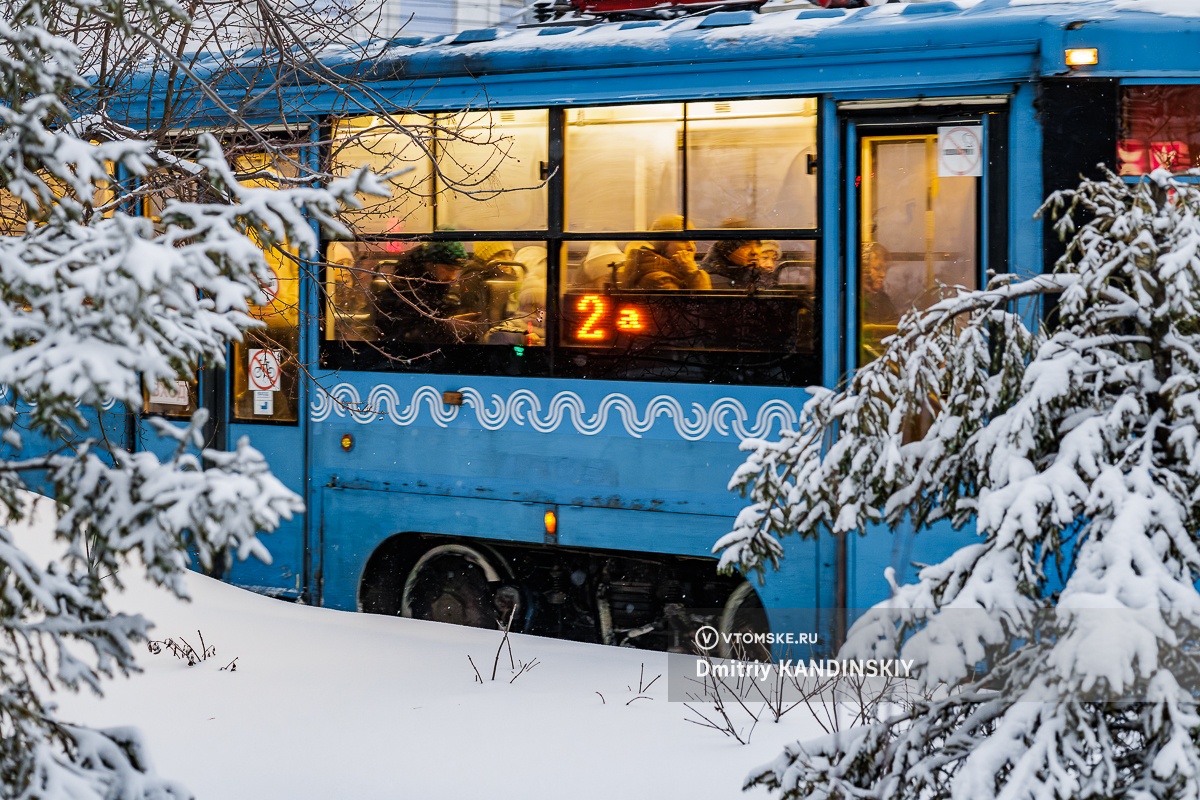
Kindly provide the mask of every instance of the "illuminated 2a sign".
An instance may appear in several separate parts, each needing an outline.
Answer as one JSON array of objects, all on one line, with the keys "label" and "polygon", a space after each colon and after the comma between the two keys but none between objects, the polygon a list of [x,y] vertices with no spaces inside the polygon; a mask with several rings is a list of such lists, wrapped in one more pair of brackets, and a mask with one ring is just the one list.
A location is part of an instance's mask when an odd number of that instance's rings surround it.
[{"label": "illuminated 2a sign", "polygon": [[569,324],[570,338],[575,342],[599,344],[613,341],[617,334],[635,335],[649,332],[649,317],[646,309],[640,305],[621,302],[609,295],[595,294],[585,294],[576,297],[568,305],[572,312]]}]

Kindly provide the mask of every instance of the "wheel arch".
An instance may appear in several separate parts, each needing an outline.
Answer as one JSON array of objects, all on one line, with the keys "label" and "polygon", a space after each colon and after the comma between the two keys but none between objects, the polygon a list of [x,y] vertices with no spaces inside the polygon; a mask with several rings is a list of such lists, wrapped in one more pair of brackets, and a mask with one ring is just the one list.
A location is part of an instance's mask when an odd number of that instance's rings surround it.
[{"label": "wheel arch", "polygon": [[368,558],[359,578],[357,604],[359,611],[394,616],[401,615],[405,583],[412,571],[425,556],[439,548],[449,547],[477,551],[485,556],[486,571],[489,582],[508,580],[513,574],[507,558],[494,547],[481,539],[430,534],[417,531],[407,531],[394,534],[379,542]]}]

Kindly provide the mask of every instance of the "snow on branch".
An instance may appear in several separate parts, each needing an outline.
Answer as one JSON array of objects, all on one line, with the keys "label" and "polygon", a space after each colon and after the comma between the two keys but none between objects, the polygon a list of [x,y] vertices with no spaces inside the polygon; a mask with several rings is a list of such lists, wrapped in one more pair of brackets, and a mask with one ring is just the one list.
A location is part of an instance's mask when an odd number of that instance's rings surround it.
[{"label": "snow on branch", "polygon": [[[747,779],[789,798],[1124,798],[1195,798],[1200,796],[1200,662],[1193,651],[1200,631],[1200,428],[1200,189],[1160,171],[1131,185],[1112,173],[1051,197],[1042,209],[1057,215],[1056,228],[1069,242],[1053,273],[1024,281],[998,276],[983,291],[965,292],[903,319],[883,354],[834,391],[814,390],[796,430],[775,441],[747,441],[747,460],[730,482],[749,499],[732,532],[716,543],[723,567],[762,572],[782,559],[781,536],[861,533],[872,522],[928,524],[946,519],[962,530],[963,547],[942,563],[930,565],[851,627],[842,657],[913,659],[925,699],[855,730],[791,746]],[[1015,303],[1040,300],[1043,323],[1028,327]]]},{"label": "snow on branch", "polygon": [[[204,570],[223,571],[235,557],[270,560],[260,536],[302,510],[301,499],[272,475],[263,456],[244,439],[229,451],[208,448],[205,411],[195,413],[187,426],[149,422],[166,448],[129,448],[115,421],[123,422],[126,409],[141,409],[145,390],[224,366],[226,350],[256,323],[248,306],[272,276],[262,248],[285,245],[307,258],[317,258],[319,241],[314,222],[332,237],[349,235],[337,218],[344,204],[383,187],[368,172],[359,172],[327,190],[314,187],[312,174],[271,189],[241,185],[214,137],[200,136],[200,158],[191,165],[108,119],[102,108],[72,116],[92,87],[80,76],[81,49],[51,30],[69,30],[73,20],[101,20],[116,47],[125,39],[152,40],[163,25],[184,19],[180,7],[169,0],[29,0],[0,13],[0,213],[10,235],[0,236],[0,508],[7,525],[28,513],[27,479],[48,491],[64,556],[44,564],[30,557],[0,523],[0,797],[29,798],[189,797],[184,788],[155,776],[135,731],[91,730],[61,722],[46,697],[58,689],[100,691],[104,678],[137,670],[132,644],[146,640],[148,620],[112,613],[107,596],[134,567],[182,597],[189,550]],[[184,175],[210,202],[185,202],[152,196],[162,212],[157,222],[137,212],[164,170]]]}]

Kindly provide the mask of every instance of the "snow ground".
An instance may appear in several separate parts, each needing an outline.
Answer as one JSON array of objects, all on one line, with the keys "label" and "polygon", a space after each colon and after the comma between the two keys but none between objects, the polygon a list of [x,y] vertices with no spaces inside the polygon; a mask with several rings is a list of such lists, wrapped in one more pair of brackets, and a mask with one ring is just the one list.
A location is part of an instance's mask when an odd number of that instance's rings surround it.
[{"label": "snow ground", "polygon": [[[747,746],[686,720],[693,717],[681,703],[667,703],[665,676],[644,693],[649,699],[634,700],[643,663],[646,683],[666,669],[663,654],[513,635],[513,655],[539,664],[513,681],[505,654],[495,681],[477,684],[468,654],[488,681],[501,633],[433,623],[305,607],[265,598],[193,573],[187,577],[193,603],[183,602],[129,574],[125,594],[113,599],[115,608],[142,613],[156,623],[155,638],[182,637],[198,649],[197,628],[217,654],[192,668],[167,653],[141,655],[142,674],[107,682],[104,696],[59,695],[60,718],[101,727],[133,725],[142,730],[157,772],[184,783],[198,798],[220,800],[427,798],[521,798],[527,800],[704,799],[766,796],[762,790],[741,793],[741,782],[750,769],[774,758],[784,743],[819,732],[804,709],[796,709],[776,724],[765,713]],[[35,554],[46,553],[44,532],[14,525],[18,543]],[[236,657],[236,672],[219,670]]]}]

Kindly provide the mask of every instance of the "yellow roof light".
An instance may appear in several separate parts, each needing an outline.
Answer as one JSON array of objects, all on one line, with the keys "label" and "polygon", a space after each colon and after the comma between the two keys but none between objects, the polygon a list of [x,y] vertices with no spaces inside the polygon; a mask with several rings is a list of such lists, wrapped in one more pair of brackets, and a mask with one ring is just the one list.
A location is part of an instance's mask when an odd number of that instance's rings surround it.
[{"label": "yellow roof light", "polygon": [[1098,50],[1095,48],[1070,48],[1065,50],[1065,59],[1067,66],[1071,67],[1092,66],[1098,64]]}]

